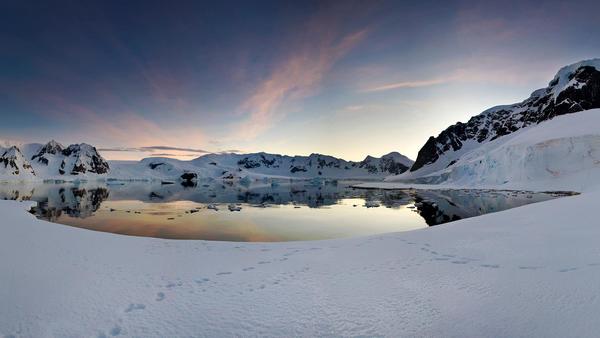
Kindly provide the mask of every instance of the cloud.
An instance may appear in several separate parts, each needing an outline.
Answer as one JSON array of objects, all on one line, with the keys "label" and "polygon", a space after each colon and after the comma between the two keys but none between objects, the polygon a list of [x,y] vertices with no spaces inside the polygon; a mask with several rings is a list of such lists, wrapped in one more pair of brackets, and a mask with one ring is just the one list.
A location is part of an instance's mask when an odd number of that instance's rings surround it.
[{"label": "cloud", "polygon": [[333,65],[363,40],[368,35],[368,29],[354,30],[350,33],[344,33],[341,28],[341,24],[327,15],[316,15],[306,26],[295,30],[302,32],[299,37],[288,39],[293,41],[287,49],[289,52],[284,55],[267,77],[256,85],[256,89],[240,106],[238,111],[246,116],[245,120],[238,124],[234,135],[246,140],[254,138],[270,128],[285,116],[284,105],[290,101],[305,98],[313,94]]},{"label": "cloud", "polygon": [[382,85],[376,86],[371,88],[363,89],[362,92],[373,92],[384,91],[403,88],[413,88],[424,87],[442,84],[447,83],[455,79],[455,77],[449,77],[447,78],[443,78],[427,80],[405,81]]},{"label": "cloud", "polygon": [[349,111],[355,111],[364,110],[365,106],[361,105],[352,105],[344,108],[344,110]]},{"label": "cloud", "polygon": [[[103,152],[127,152],[152,153],[147,156],[181,157],[188,157],[199,156],[199,154],[220,154],[239,153],[243,153],[244,151],[236,149],[232,149],[215,151],[211,151],[200,149],[189,148],[185,148],[166,146],[146,146],[142,147],[111,147],[99,148],[98,151]],[[160,150],[166,150],[186,152],[191,152],[195,154],[164,153],[153,153]]]},{"label": "cloud", "polygon": [[138,152],[141,150],[138,148],[98,148],[98,151],[109,152]]},{"label": "cloud", "polygon": [[196,157],[199,155],[197,154],[181,154],[163,153],[153,153],[149,155],[152,157]]},{"label": "cloud", "polygon": [[[100,148],[99,151],[112,152],[151,152],[161,150],[180,151],[184,152],[205,153],[212,153],[209,151],[201,149],[186,148],[167,146],[144,146],[142,147],[122,147],[104,148]],[[179,156],[184,156],[182,155],[176,155]]]},{"label": "cloud", "polygon": [[141,150],[144,151],[167,150],[178,151],[190,152],[201,153],[210,153],[210,151],[204,150],[203,149],[185,148],[166,146],[147,146],[143,147],[140,147]]}]

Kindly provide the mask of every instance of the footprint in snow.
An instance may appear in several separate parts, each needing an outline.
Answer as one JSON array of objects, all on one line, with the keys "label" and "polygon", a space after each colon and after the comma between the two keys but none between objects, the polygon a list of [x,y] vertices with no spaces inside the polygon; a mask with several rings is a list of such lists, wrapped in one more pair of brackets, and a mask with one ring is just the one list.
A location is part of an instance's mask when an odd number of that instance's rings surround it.
[{"label": "footprint in snow", "polygon": [[578,269],[575,267],[569,267],[571,268],[566,268],[559,270],[559,272],[564,273],[564,272],[568,272],[573,271]]},{"label": "footprint in snow", "polygon": [[131,303],[125,310],[126,314],[127,313],[137,310],[142,310],[146,308],[147,307],[143,304],[135,304]]},{"label": "footprint in snow", "polygon": [[231,272],[220,272],[215,275],[228,275],[233,273]]},{"label": "footprint in snow", "polygon": [[498,264],[483,264],[479,266],[487,268],[492,268],[496,269],[500,267]]},{"label": "footprint in snow", "polygon": [[122,329],[121,327],[117,325],[118,326],[113,327],[109,332],[111,336],[117,336],[121,334],[122,333]]},{"label": "footprint in snow", "polygon": [[249,271],[255,269],[254,267],[246,267],[248,268],[244,268],[241,270],[245,271]]},{"label": "footprint in snow", "polygon": [[156,301],[161,301],[165,299],[165,294],[162,292],[158,292],[160,293],[157,293],[156,297]]},{"label": "footprint in snow", "polygon": [[262,265],[263,264],[268,264],[272,262],[269,261],[261,261],[257,263]]},{"label": "footprint in snow", "polygon": [[468,262],[469,261],[460,260],[460,261],[458,260],[456,261],[452,261],[453,264],[467,264]]}]

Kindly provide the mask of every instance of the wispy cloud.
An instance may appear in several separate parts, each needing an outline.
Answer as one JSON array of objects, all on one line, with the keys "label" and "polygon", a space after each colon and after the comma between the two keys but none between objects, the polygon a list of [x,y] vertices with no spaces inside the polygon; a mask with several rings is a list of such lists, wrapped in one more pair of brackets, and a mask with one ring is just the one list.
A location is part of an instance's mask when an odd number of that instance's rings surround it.
[{"label": "wispy cloud", "polygon": [[138,148],[123,148],[120,147],[116,148],[98,148],[98,151],[105,152],[138,152],[141,150]]},{"label": "wispy cloud", "polygon": [[403,88],[413,88],[424,87],[442,84],[447,83],[457,78],[455,77],[449,77],[445,78],[442,78],[426,80],[404,81],[382,85],[376,86],[369,88],[363,89],[362,92],[373,92],[384,91]]},{"label": "wispy cloud", "polygon": [[[142,147],[106,147],[97,149],[101,152],[106,152],[110,153],[112,152],[119,153],[126,152],[151,153],[146,156],[182,157],[187,157],[200,156],[203,154],[218,154],[239,153],[243,153],[244,151],[236,149],[219,150],[215,151],[210,151],[202,149],[186,148],[166,146],[146,146]],[[194,154],[176,153],[170,153],[166,152],[162,153],[155,152],[161,150],[165,151],[186,152],[190,152]]]},{"label": "wispy cloud", "polygon": [[237,127],[235,134],[244,139],[252,139],[271,127],[286,115],[284,106],[287,101],[300,99],[311,96],[335,63],[361,42],[368,35],[368,29],[363,28],[349,33],[344,33],[337,23],[333,21],[326,15],[318,15],[311,20],[307,26],[297,30],[302,32],[301,36],[290,40],[294,41],[287,49],[289,51],[272,71],[267,78],[258,83],[257,88],[239,107],[239,111],[248,117]]},{"label": "wispy cloud", "polygon": [[210,153],[210,151],[204,150],[203,149],[185,148],[166,146],[147,146],[139,148],[145,151],[165,150],[180,151],[188,152],[203,153]]},{"label": "wispy cloud", "polygon": [[[212,153],[209,151],[201,149],[186,148],[167,146],[144,146],[142,147],[123,147],[103,148],[99,149],[100,151],[111,152],[150,152],[162,150],[173,151],[191,152],[198,153]],[[182,155],[177,155],[180,156]]]},{"label": "wispy cloud", "polygon": [[149,155],[152,157],[196,157],[199,155],[197,154],[181,154],[163,153],[153,153]]}]

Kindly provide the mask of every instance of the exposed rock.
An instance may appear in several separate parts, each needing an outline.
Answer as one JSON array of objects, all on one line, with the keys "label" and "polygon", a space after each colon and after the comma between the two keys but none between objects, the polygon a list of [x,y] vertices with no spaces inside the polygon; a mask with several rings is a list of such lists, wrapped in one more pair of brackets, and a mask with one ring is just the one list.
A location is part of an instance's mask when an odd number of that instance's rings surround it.
[{"label": "exposed rock", "polygon": [[[517,104],[493,107],[476,116],[472,117],[467,123],[458,123],[447,128],[436,137],[430,137],[421,149],[415,162],[409,171],[415,171],[425,166],[436,162],[443,155],[461,150],[466,143],[482,143],[491,141],[529,126],[551,119],[556,116],[573,113],[594,108],[600,108],[600,58],[577,63],[561,69],[547,87],[533,92],[529,98]],[[444,166],[448,166],[455,158],[449,155],[445,157]]]},{"label": "exposed rock", "polygon": [[40,163],[47,166],[49,163],[48,155],[61,155],[64,147],[59,143],[51,139],[51,141],[44,145],[36,154],[32,156],[31,160],[34,161],[36,160]]},{"label": "exposed rock", "polygon": [[71,164],[70,169],[61,165],[61,168],[73,175],[83,174],[87,172],[97,174],[105,174],[109,172],[109,164],[104,160],[93,146],[84,143],[71,145],[62,151],[62,154],[69,159],[63,160],[63,164]]}]

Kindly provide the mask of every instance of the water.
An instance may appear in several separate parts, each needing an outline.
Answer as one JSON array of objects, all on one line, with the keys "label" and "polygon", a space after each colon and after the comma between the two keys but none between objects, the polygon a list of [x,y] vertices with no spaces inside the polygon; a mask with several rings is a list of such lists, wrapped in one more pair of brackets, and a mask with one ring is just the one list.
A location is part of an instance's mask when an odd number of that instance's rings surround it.
[{"label": "water", "polygon": [[261,242],[328,239],[413,230],[559,197],[560,193],[534,193],[511,191],[452,190],[435,191],[413,190],[367,190],[350,188],[358,182],[284,182],[279,184],[257,183],[250,185],[239,185],[212,180],[193,186],[142,182],[120,183],[75,183],[30,185],[0,184],[0,199],[33,200],[39,204],[30,211],[40,219],[76,227],[119,234],[174,239],[192,239]]}]

